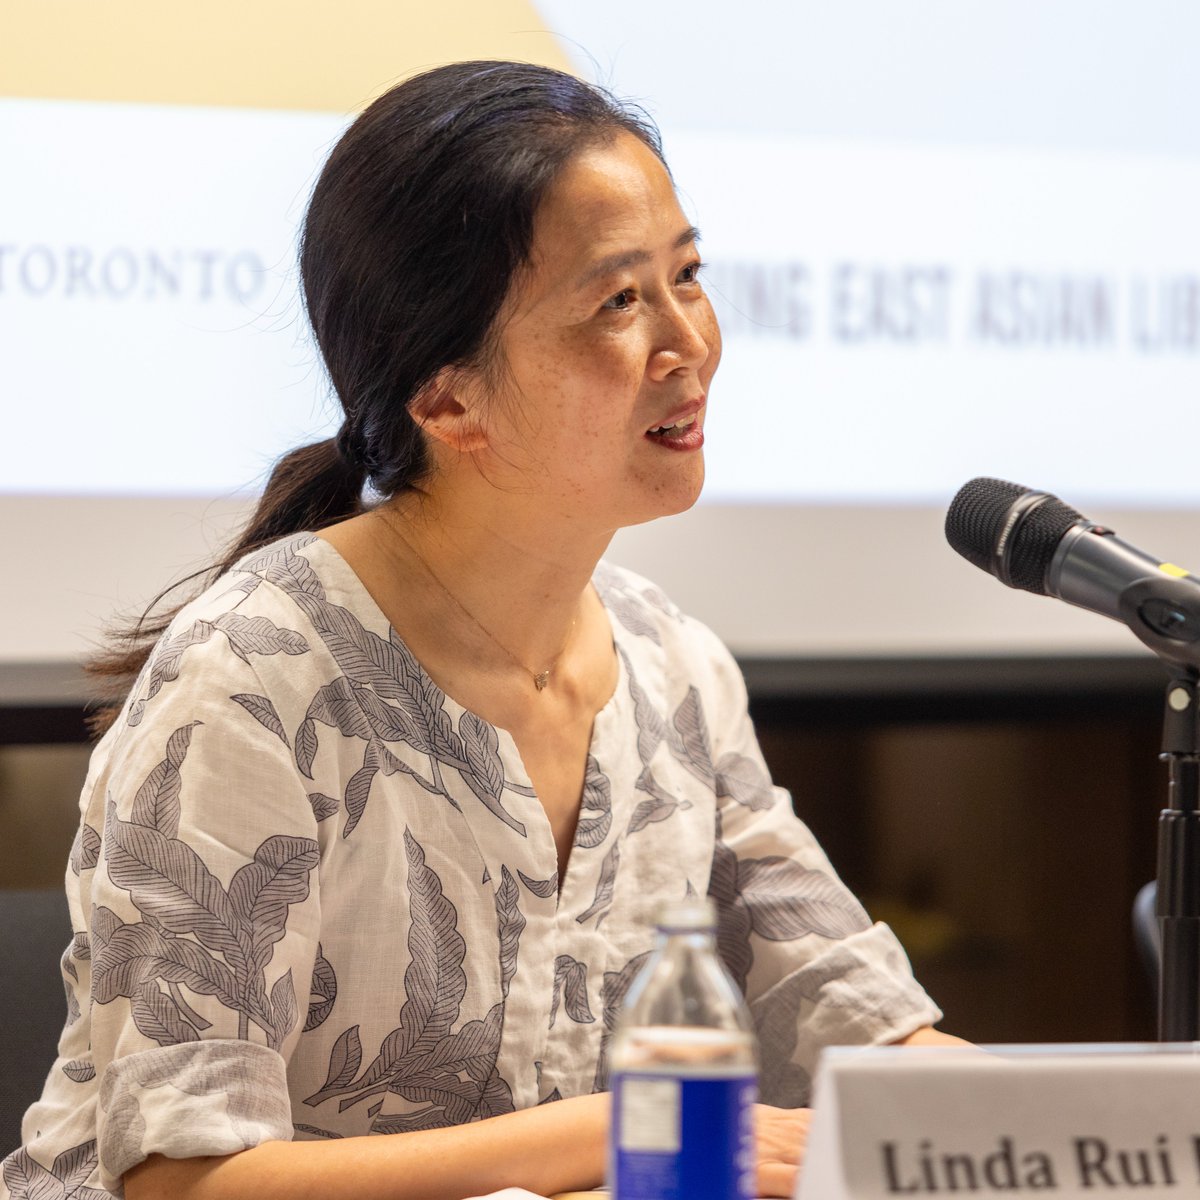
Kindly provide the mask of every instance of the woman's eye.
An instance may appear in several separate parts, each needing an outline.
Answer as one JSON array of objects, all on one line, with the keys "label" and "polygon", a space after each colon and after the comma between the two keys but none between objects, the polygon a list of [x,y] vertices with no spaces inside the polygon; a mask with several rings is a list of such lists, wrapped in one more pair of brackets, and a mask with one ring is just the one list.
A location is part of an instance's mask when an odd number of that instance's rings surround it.
[{"label": "woman's eye", "polygon": [[632,300],[633,294],[631,289],[624,289],[604,302],[603,307],[611,310],[620,311],[624,311],[629,307]]},{"label": "woman's eye", "polygon": [[698,261],[689,264],[683,268],[678,277],[678,282],[686,284],[697,283],[704,264]]}]

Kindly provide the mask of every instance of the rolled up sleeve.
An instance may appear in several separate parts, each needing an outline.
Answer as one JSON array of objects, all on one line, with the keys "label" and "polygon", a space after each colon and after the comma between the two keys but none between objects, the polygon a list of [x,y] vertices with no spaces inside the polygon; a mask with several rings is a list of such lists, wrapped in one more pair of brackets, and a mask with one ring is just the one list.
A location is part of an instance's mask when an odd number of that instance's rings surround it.
[{"label": "rolled up sleeve", "polygon": [[115,1191],[124,1173],[154,1153],[173,1158],[229,1155],[271,1140],[290,1140],[293,1131],[284,1060],[277,1052],[248,1042],[204,1040],[138,1052],[111,1062],[101,1076],[97,1116],[97,1138],[102,1183]]},{"label": "rolled up sleeve", "polygon": [[[260,680],[248,655],[236,653],[219,633],[191,645],[154,692],[152,673],[141,681],[142,706],[135,702],[122,717],[127,727],[112,733],[94,812],[98,849],[85,907],[89,951],[91,1062],[97,1078],[97,1149],[103,1186],[117,1191],[123,1173],[153,1153],[179,1158],[231,1154],[266,1141],[293,1137],[286,1064],[305,1024],[320,927],[317,826],[284,724],[295,719]],[[262,622],[253,629],[267,645]]]},{"label": "rolled up sleeve", "polygon": [[789,793],[772,785],[750,720],[743,683],[736,665],[729,658],[722,673],[728,705],[713,754],[717,781],[717,836],[710,890],[720,912],[719,945],[722,957],[747,995],[761,1044],[763,1097],[778,1105],[806,1104],[819,1051],[826,1045],[892,1042],[941,1019],[942,1013],[916,981],[904,950],[887,925],[872,922],[863,907],[842,882],[807,826],[795,815]]}]

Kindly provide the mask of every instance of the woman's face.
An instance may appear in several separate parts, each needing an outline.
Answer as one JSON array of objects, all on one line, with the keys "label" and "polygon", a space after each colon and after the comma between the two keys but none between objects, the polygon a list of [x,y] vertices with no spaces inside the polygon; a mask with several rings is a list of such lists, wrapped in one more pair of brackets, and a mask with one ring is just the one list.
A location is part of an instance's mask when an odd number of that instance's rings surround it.
[{"label": "woman's face", "polygon": [[609,143],[581,152],[568,163],[537,212],[530,266],[520,274],[502,315],[498,359],[501,396],[491,396],[488,415],[489,473],[495,481],[554,505],[556,510],[607,531],[689,508],[703,483],[702,432],[709,385],[720,358],[720,337],[713,311],[698,279],[697,234],[682,212],[666,170],[656,156],[636,137],[623,133]]}]

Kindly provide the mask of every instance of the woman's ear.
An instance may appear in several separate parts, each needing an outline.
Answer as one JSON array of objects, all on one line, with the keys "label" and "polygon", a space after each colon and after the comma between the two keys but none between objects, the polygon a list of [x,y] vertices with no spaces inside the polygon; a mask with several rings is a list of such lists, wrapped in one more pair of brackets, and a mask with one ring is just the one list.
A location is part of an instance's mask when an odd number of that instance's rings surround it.
[{"label": "woman's ear", "polygon": [[413,420],[426,434],[449,448],[461,453],[476,451],[488,445],[482,414],[482,399],[477,387],[472,387],[469,372],[461,368],[445,366],[417,394],[407,406]]}]

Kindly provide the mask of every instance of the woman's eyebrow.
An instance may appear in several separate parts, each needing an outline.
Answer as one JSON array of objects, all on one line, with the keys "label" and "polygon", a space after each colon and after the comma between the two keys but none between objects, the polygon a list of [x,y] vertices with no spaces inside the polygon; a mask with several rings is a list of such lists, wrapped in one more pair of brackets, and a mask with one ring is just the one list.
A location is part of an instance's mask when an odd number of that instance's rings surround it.
[{"label": "woman's eyebrow", "polygon": [[[643,249],[617,252],[617,253],[604,257],[591,266],[576,282],[576,289],[582,289],[598,279],[628,267],[643,264],[651,260],[652,256],[650,251]],[[699,229],[694,226],[689,226],[678,235],[672,246],[672,250],[678,250],[690,244],[699,242],[701,235]]]}]

